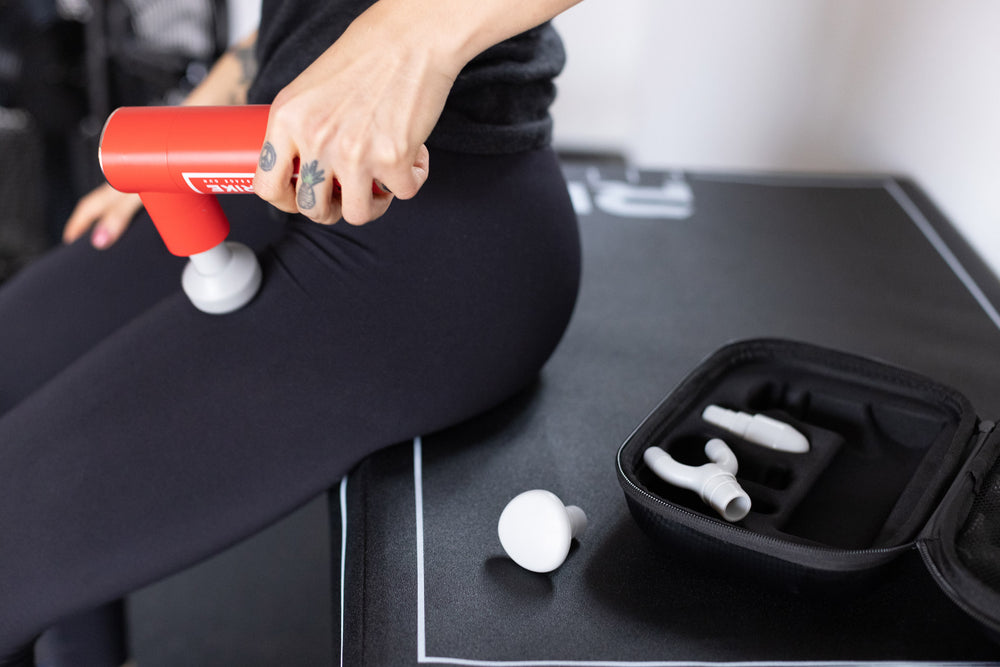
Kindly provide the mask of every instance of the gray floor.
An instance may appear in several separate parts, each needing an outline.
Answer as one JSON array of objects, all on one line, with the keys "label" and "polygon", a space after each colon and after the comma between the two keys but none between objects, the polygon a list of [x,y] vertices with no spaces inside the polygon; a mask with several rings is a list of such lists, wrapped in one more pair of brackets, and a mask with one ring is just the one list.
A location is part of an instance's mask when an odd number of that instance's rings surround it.
[{"label": "gray floor", "polygon": [[299,667],[326,667],[332,664],[329,521],[326,498],[319,498],[262,533],[201,564],[131,595],[128,603],[133,651],[138,667],[264,667],[292,665]]}]

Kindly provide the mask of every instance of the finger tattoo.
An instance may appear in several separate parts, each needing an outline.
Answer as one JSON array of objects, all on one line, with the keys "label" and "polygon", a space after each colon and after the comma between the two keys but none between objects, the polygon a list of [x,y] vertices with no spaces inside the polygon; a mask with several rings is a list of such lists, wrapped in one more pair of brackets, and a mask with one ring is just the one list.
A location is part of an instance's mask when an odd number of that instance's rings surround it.
[{"label": "finger tattoo", "polygon": [[307,210],[313,208],[316,203],[316,199],[314,190],[314,186],[325,179],[325,171],[319,168],[317,159],[305,165],[301,171],[299,176],[300,182],[297,197],[297,204],[300,210]]},{"label": "finger tattoo", "polygon": [[270,171],[275,166],[276,158],[276,153],[273,145],[269,142],[265,142],[261,150],[259,161],[260,168],[264,171]]}]

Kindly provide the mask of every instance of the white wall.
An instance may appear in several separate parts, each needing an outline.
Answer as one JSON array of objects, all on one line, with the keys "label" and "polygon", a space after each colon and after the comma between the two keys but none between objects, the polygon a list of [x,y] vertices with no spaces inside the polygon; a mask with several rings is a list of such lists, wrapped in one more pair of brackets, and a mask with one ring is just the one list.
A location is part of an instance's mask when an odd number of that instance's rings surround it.
[{"label": "white wall", "polygon": [[260,0],[227,0],[227,6],[228,34],[230,45],[239,41],[257,28],[260,16]]},{"label": "white wall", "polygon": [[621,150],[636,166],[739,170],[884,171],[910,175],[922,186],[999,275],[1000,271],[1000,34],[1000,2],[993,0],[624,0],[586,0],[556,20],[570,57],[555,108],[557,146],[571,148]]}]

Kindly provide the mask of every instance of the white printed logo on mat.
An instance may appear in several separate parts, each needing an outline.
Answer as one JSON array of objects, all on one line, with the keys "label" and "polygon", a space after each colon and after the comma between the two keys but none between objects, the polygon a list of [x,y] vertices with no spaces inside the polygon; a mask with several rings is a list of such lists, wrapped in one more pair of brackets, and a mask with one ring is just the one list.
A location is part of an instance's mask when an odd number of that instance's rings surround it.
[{"label": "white printed logo on mat", "polygon": [[640,174],[634,170],[626,170],[626,180],[603,179],[597,167],[586,170],[585,181],[573,180],[568,181],[568,188],[576,213],[581,216],[590,214],[595,206],[605,213],[624,218],[649,219],[686,219],[694,213],[694,198],[690,186],[681,172],[672,172],[663,176],[660,184],[648,185],[640,184]]}]

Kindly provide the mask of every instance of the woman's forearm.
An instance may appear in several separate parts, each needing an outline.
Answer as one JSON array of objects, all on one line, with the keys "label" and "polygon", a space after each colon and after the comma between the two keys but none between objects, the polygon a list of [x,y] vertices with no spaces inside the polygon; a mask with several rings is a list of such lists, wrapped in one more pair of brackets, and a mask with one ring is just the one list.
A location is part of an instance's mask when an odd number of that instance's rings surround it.
[{"label": "woman's forearm", "polygon": [[231,47],[218,59],[204,79],[188,94],[182,104],[191,106],[246,104],[248,88],[256,74],[257,66],[255,51],[257,32],[255,31]]},{"label": "woman's forearm", "polygon": [[421,42],[438,60],[455,74],[469,61],[487,48],[547,21],[580,2],[582,0],[379,0],[369,11],[376,11],[384,21],[398,31],[398,39]]}]

